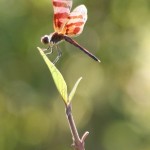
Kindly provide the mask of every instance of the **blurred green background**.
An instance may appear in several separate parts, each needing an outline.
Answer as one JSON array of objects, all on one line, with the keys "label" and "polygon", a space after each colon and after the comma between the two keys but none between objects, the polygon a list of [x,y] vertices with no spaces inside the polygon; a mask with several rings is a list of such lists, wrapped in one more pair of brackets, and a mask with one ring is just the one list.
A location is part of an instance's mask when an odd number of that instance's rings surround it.
[{"label": "blurred green background", "polygon": [[[83,32],[76,40],[94,54],[101,59],[101,63],[97,63],[73,46],[65,42],[60,45],[63,55],[56,65],[62,73],[68,85],[70,91],[76,81],[81,75],[83,78],[73,100],[73,114],[81,135],[87,129],[90,133],[86,141],[86,150],[150,150],[150,52],[150,0],[94,0],[90,1],[84,0],[74,0],[73,8],[80,4],[84,3],[88,9],[88,19]],[[0,150],[67,150],[71,149],[70,144],[72,143],[71,136],[65,115],[64,105],[51,77],[47,67],[37,49],[36,46],[46,47],[40,43],[41,36],[53,32],[53,10],[50,0],[0,0]],[[53,61],[57,54],[55,51],[49,58]]]}]

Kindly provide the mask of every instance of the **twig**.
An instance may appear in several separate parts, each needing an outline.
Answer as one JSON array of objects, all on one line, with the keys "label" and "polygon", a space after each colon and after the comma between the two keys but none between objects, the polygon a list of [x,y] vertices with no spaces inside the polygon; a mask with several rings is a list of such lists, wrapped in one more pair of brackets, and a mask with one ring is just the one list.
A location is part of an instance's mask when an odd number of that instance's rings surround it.
[{"label": "twig", "polygon": [[66,106],[66,114],[67,118],[70,128],[72,136],[73,142],[72,147],[73,145],[74,150],[85,150],[85,149],[84,145],[85,141],[86,138],[89,133],[89,132],[86,131],[83,135],[81,139],[80,138],[75,124],[72,113],[72,109],[71,104],[67,105]]}]

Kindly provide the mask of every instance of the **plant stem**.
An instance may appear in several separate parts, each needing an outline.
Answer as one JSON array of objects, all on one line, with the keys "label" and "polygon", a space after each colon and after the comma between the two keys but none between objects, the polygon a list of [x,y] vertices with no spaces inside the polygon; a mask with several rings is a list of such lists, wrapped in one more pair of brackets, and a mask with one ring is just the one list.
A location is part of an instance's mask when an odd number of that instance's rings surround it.
[{"label": "plant stem", "polygon": [[73,142],[72,146],[73,146],[75,150],[85,150],[84,146],[84,142],[86,138],[89,133],[90,132],[85,132],[81,139],[80,138],[75,124],[72,113],[72,109],[71,104],[67,105],[66,106],[66,114],[67,118],[70,128],[72,136]]}]

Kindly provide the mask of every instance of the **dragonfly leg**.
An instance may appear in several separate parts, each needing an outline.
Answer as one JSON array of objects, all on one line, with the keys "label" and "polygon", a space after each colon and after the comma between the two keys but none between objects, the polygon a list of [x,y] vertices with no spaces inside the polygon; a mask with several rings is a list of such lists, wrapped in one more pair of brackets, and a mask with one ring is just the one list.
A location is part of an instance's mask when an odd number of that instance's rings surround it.
[{"label": "dragonfly leg", "polygon": [[48,52],[44,54],[48,55],[53,53],[53,48],[49,46],[45,51],[51,50]]},{"label": "dragonfly leg", "polygon": [[49,45],[47,49],[43,48],[42,47],[43,52],[44,52],[50,49],[50,47]]},{"label": "dragonfly leg", "polygon": [[61,49],[56,45],[56,49],[58,53],[58,54],[53,63],[53,64],[57,64],[56,63],[62,55]]}]

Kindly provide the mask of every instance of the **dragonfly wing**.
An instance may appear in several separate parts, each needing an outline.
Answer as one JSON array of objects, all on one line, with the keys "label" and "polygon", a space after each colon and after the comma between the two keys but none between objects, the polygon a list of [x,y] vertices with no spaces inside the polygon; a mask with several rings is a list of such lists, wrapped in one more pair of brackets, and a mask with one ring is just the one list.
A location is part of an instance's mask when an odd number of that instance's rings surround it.
[{"label": "dragonfly wing", "polygon": [[54,20],[53,25],[54,23],[54,29],[56,32],[60,32],[61,31],[68,20],[68,16],[70,15],[70,11],[72,6],[72,0],[52,0],[53,4],[54,14]]},{"label": "dragonfly wing", "polygon": [[87,10],[85,6],[83,5],[79,5],[81,6],[76,7],[70,14],[68,18],[69,19],[64,28],[64,33],[69,36],[76,36],[82,33],[85,23],[87,20]]}]

